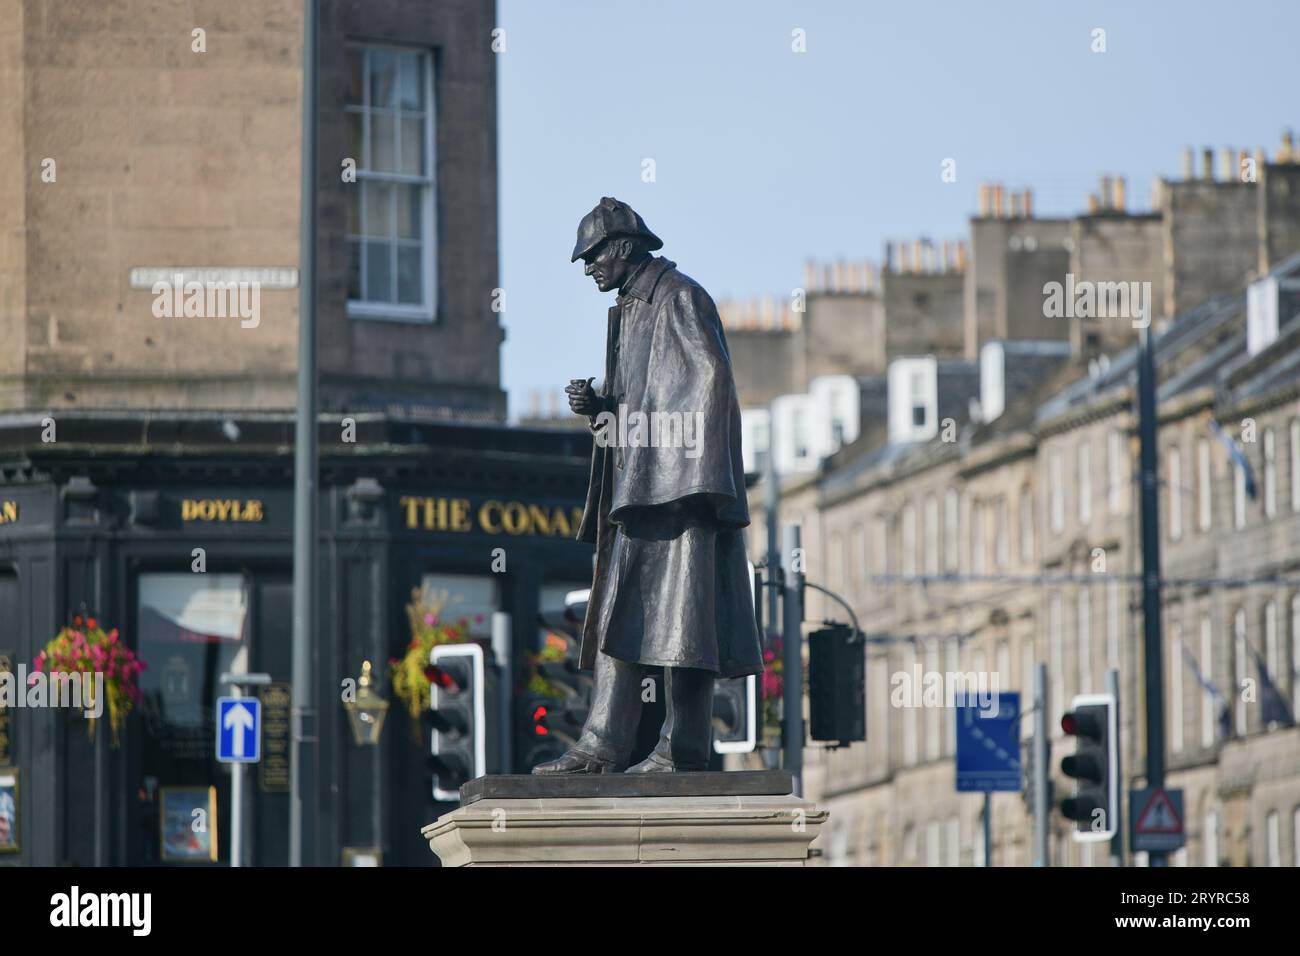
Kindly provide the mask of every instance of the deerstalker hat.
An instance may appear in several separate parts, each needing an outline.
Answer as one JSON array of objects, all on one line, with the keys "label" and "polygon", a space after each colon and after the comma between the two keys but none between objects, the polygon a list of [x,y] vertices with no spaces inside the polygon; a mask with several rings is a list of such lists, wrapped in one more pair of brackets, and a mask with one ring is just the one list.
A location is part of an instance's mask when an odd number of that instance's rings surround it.
[{"label": "deerstalker hat", "polygon": [[649,250],[657,250],[664,244],[654,233],[649,230],[641,216],[625,203],[611,197],[603,197],[598,205],[582,219],[578,227],[576,244],[571,258],[572,263],[591,251],[606,238],[625,236],[640,236],[649,240]]}]

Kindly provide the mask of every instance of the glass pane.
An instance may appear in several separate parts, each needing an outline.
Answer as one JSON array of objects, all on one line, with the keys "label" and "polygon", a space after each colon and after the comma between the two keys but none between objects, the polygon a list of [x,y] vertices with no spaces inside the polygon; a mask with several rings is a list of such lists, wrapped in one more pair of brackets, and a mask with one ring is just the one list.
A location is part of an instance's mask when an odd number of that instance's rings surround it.
[{"label": "glass pane", "polygon": [[193,806],[211,808],[215,789],[218,821],[229,820],[229,778],[213,760],[216,697],[227,692],[217,681],[223,672],[246,673],[248,668],[247,594],[240,574],[148,573],[138,577],[137,652],[148,667],[137,678],[140,691],[139,800],[149,823],[141,828],[144,844],[138,851],[146,862],[208,862],[227,858],[229,842],[220,825],[198,834],[191,827]]},{"label": "glass pane", "polygon": [[425,175],[425,128],[423,118],[402,117],[401,126],[401,172],[410,175]]},{"label": "glass pane", "polygon": [[362,191],[364,184],[360,183],[350,183],[344,185],[348,195],[347,232],[351,235],[361,235],[361,214],[360,210]]},{"label": "glass pane", "polygon": [[394,187],[390,184],[378,182],[365,182],[361,184],[364,192],[365,214],[365,236],[387,238],[392,237],[392,197]]},{"label": "glass pane", "polygon": [[347,52],[347,66],[348,76],[346,98],[347,103],[353,105],[362,105],[364,101],[364,90],[363,73],[364,51],[358,48],[349,48]]},{"label": "glass pane", "polygon": [[392,187],[397,195],[397,238],[418,240],[423,238],[422,229],[422,204],[423,188],[409,185],[396,185]]},{"label": "glass pane", "polygon": [[405,304],[421,304],[423,280],[422,271],[422,247],[402,245],[397,248],[398,282],[398,301]]},{"label": "glass pane", "polygon": [[369,53],[370,87],[370,106],[375,107],[395,107],[396,98],[398,75],[398,58],[393,52],[379,49],[371,49]]},{"label": "glass pane", "polygon": [[423,110],[424,103],[423,57],[416,53],[404,53],[400,55],[401,66],[400,70],[401,78],[400,101],[401,108],[405,110]]},{"label": "glass pane", "polygon": [[366,243],[366,264],[365,297],[367,301],[378,302],[388,302],[393,300],[391,268],[392,264],[392,247],[386,242],[377,242],[371,241]]},{"label": "glass pane", "polygon": [[370,118],[371,123],[369,164],[366,168],[381,172],[396,172],[396,124],[393,115],[372,114]]},{"label": "glass pane", "polygon": [[361,284],[361,255],[362,243],[357,240],[349,240],[348,298],[352,300],[363,300]]},{"label": "glass pane", "polygon": [[358,168],[365,168],[365,162],[362,126],[364,113],[350,111],[345,114],[346,157],[354,159]]},{"label": "glass pane", "polygon": [[421,602],[430,610],[436,607],[438,622],[457,625],[464,620],[468,634],[475,636],[489,636],[491,632],[491,614],[501,606],[498,583],[494,578],[451,574],[425,574],[421,581]]}]

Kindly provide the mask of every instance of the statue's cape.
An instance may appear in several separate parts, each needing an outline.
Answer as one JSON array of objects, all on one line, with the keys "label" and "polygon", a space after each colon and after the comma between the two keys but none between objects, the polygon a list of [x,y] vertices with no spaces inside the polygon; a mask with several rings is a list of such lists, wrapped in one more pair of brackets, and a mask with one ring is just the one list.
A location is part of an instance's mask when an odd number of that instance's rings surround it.
[{"label": "statue's cape", "polygon": [[[587,507],[578,538],[595,543],[597,513],[606,501],[609,521],[618,524],[628,509],[669,504],[691,496],[704,496],[720,528],[741,528],[749,524],[741,450],[740,413],[727,345],[716,307],[706,291],[667,260],[653,257],[626,289],[617,344],[607,349],[607,371],[603,394],[616,402],[614,417],[598,418]],[[601,431],[608,436],[602,448]]]}]

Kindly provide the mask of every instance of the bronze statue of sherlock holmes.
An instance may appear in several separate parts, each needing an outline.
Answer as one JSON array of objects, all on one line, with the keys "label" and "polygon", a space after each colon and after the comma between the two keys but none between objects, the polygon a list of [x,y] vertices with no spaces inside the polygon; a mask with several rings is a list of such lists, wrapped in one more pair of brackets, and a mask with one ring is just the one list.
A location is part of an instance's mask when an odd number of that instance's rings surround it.
[{"label": "bronze statue of sherlock holmes", "polygon": [[[749,522],[741,454],[740,414],[729,353],[718,312],[707,292],[668,260],[650,254],[663,246],[630,205],[605,197],[580,223],[571,261],[581,259],[600,291],[619,290],[609,314],[605,377],[599,393],[588,379],[572,381],[566,390],[572,411],[588,417],[595,440],[588,496],[578,539],[596,544],[595,572],[582,635],[581,667],[596,669],[589,717],[576,744],[561,757],[533,768],[536,775],[705,770],[711,748],[713,680],[759,673],[763,665],[742,531]],[[663,666],[666,715],[658,745],[646,760],[627,768],[640,714],[643,673],[647,666]]]}]

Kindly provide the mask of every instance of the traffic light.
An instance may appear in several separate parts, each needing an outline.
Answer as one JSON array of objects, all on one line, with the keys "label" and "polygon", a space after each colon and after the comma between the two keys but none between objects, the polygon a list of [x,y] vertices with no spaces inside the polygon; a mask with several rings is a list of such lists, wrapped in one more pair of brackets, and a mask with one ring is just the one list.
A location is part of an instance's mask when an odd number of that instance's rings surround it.
[{"label": "traffic light", "polygon": [[1075,841],[1081,842],[1110,840],[1114,835],[1119,804],[1117,711],[1115,697],[1109,694],[1074,696],[1071,710],[1062,717],[1061,726],[1065,733],[1076,738],[1076,752],[1062,759],[1061,770],[1075,781],[1074,795],[1061,800],[1061,810],[1065,817],[1076,822]]},{"label": "traffic light", "polygon": [[568,744],[552,731],[550,725],[553,720],[551,713],[559,704],[557,699],[534,693],[527,693],[519,700],[523,716],[524,738],[522,745],[523,768],[528,771],[539,764],[559,757],[567,750]]},{"label": "traffic light", "polygon": [[719,754],[753,752],[757,743],[757,676],[751,675],[745,677],[716,680],[714,688],[713,711],[713,750]]},{"label": "traffic light", "polygon": [[539,623],[546,633],[545,642],[553,647],[563,642],[563,658],[538,661],[535,672],[555,693],[539,693],[534,689],[521,694],[519,705],[523,739],[517,752],[522,756],[521,771],[528,772],[538,764],[559,757],[577,740],[589,712],[594,675],[579,668],[581,633],[589,591],[581,590],[567,593],[564,608],[558,611],[543,611],[539,616]]},{"label": "traffic light", "polygon": [[865,724],[865,665],[864,642],[851,627],[841,624],[833,624],[809,635],[809,672],[810,735],[813,740],[834,741],[841,745],[866,739]]},{"label": "traffic light", "polygon": [[485,773],[487,769],[487,742],[485,661],[482,647],[475,643],[436,645],[431,654],[432,673],[430,708],[425,718],[432,728],[431,755],[427,764],[433,772],[433,799],[439,801],[458,801],[460,785]]}]

